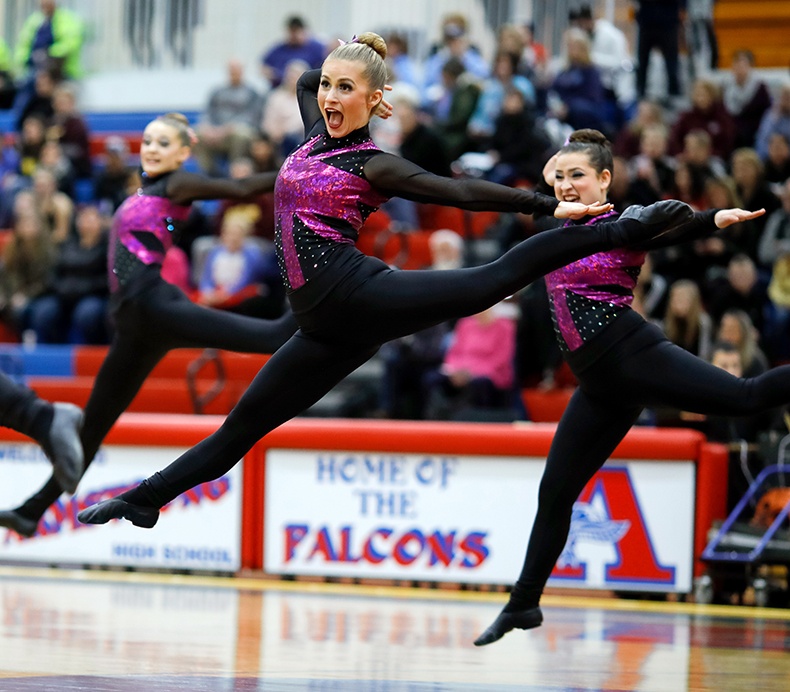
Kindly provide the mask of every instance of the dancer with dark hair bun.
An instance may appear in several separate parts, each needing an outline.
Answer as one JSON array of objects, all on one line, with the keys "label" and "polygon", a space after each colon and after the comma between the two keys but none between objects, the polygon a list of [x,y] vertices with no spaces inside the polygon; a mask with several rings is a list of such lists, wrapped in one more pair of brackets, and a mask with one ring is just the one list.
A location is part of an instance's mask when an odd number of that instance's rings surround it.
[{"label": "dancer with dark hair bun", "polygon": [[0,426],[7,427],[34,439],[42,448],[53,466],[53,476],[66,492],[74,493],[83,470],[83,455],[79,435],[83,419],[83,413],[78,407],[67,403],[53,403],[40,399],[31,389],[16,383],[0,371]]},{"label": "dancer with dark hair bun", "polygon": [[277,254],[299,331],[266,363],[220,429],[168,466],[128,492],[83,510],[77,517],[85,523],[105,523],[113,518],[126,518],[137,526],[152,527],[158,519],[159,509],[187,489],[225,474],[265,434],[303,411],[374,354],[382,343],[418,331],[440,322],[481,312],[545,273],[581,257],[652,237],[657,229],[687,221],[691,209],[678,202],[660,203],[631,219],[556,229],[526,240],[489,265],[455,270],[398,271],[360,252],[354,244],[364,219],[387,198],[397,195],[414,201],[439,203],[472,210],[544,212],[565,220],[611,211],[611,205],[565,201],[480,180],[460,180],[438,177],[399,157],[379,150],[371,140],[367,124],[374,113],[388,107],[382,100],[386,74],[384,41],[377,34],[365,34],[331,52],[320,71],[307,72],[299,79],[298,99],[308,139],[283,162],[275,189]]},{"label": "dancer with dark hair bun", "polygon": [[[502,612],[474,643],[479,646],[492,643],[514,628],[529,629],[541,625],[543,617],[539,605],[542,592],[568,537],[573,503],[629,430],[645,406],[667,406],[705,414],[727,416],[747,415],[790,402],[790,367],[783,366],[752,379],[737,378],[671,343],[662,332],[630,308],[634,287],[647,250],[707,235],[719,229],[760,216],[765,210],[726,209],[696,213],[689,222],[639,246],[596,254],[549,273],[546,279],[556,336],[565,358],[580,383],[558,425],[539,488],[538,507],[523,568]],[[593,130],[576,131],[545,171],[558,199],[577,202],[605,199],[612,180],[613,163],[610,144],[600,132]],[[620,218],[639,212],[637,207],[629,207]],[[589,221],[595,226],[604,216]]]},{"label": "dancer with dark hair bun", "polygon": [[[189,158],[195,137],[186,118],[179,113],[168,113],[155,119],[146,126],[141,144],[142,188],[124,201],[113,217],[108,260],[112,315],[115,326],[114,340],[99,371],[85,409],[85,419],[81,434],[86,469],[90,464],[111,427],[131,402],[152,370],[170,350],[177,348],[213,348],[250,353],[272,353],[294,333],[297,324],[289,312],[277,320],[263,320],[199,306],[191,301],[180,289],[164,281],[160,274],[165,253],[174,243],[181,224],[188,217],[192,202],[203,199],[245,199],[273,189],[277,173],[264,173],[241,179],[212,178],[184,171],[181,166]],[[27,536],[32,536],[46,510],[61,494],[61,484],[53,476],[41,490],[16,509],[0,512],[0,524]]]}]

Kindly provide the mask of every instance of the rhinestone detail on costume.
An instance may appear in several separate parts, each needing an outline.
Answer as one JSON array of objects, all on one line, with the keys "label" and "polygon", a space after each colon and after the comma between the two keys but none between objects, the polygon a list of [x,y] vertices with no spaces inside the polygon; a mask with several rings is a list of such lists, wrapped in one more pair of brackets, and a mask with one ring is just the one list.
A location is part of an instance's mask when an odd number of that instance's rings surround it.
[{"label": "rhinestone detail on costume", "polygon": [[[645,252],[621,248],[595,254],[567,265],[547,275],[546,280],[554,329],[561,349],[566,352],[577,350],[600,332],[616,317],[629,308],[633,300],[633,291],[645,256]],[[593,224],[603,217],[596,217],[587,224]]]},{"label": "rhinestone detail on costume", "polygon": [[[186,220],[190,212],[190,206],[177,205],[164,196],[152,194],[164,187],[156,181],[151,186],[151,193],[145,188],[130,196],[124,201],[114,215],[110,235],[108,270],[111,291],[115,291],[129,280],[137,267],[141,265],[162,264],[165,252],[173,245],[180,223]],[[153,242],[147,244],[140,239],[143,233],[151,233],[154,237]]]},{"label": "rhinestone detail on costume", "polygon": [[387,198],[374,190],[363,175],[364,165],[370,157],[380,151],[372,141],[366,126],[343,138],[332,139],[328,134],[321,134],[309,139],[287,158],[280,170],[275,187],[275,218],[276,226],[275,245],[280,271],[288,291],[293,291],[304,285],[329,259],[332,249],[339,244],[354,244],[358,238],[358,232],[365,221]]}]

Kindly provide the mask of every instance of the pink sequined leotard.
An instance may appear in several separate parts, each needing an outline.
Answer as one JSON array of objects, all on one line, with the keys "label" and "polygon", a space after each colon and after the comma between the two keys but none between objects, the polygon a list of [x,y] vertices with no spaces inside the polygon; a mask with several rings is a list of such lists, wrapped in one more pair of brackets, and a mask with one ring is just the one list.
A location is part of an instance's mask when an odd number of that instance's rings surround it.
[{"label": "pink sequined leotard", "polygon": [[[646,252],[627,249],[616,249],[586,257],[548,274],[546,280],[555,332],[561,348],[565,353],[576,351],[600,332],[619,315],[630,308],[633,298],[633,292]],[[614,215],[608,214],[595,218],[602,219]]]},{"label": "pink sequined leotard", "polygon": [[143,177],[143,184],[136,194],[127,198],[115,213],[111,229],[108,259],[108,267],[110,288],[113,293],[131,284],[134,279],[151,270],[160,269],[166,252],[172,245],[180,223],[186,220],[190,212],[190,206],[177,205],[165,196],[167,181],[171,174],[166,174],[153,180]]}]

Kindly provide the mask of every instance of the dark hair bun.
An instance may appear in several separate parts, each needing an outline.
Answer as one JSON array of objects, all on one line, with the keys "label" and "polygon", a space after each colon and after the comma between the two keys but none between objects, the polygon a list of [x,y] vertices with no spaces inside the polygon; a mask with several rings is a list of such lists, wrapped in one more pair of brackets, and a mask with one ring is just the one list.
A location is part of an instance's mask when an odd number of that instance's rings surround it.
[{"label": "dark hair bun", "polygon": [[603,146],[609,145],[609,141],[603,133],[594,129],[581,129],[573,132],[569,138],[569,143],[580,143],[597,144]]}]

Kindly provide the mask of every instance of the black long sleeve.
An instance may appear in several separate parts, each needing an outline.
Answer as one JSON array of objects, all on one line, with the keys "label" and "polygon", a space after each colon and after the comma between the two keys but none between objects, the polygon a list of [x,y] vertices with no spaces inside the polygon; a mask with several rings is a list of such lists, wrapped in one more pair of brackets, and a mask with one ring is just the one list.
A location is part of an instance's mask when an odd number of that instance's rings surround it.
[{"label": "black long sleeve", "polygon": [[701,212],[695,212],[692,219],[659,236],[637,246],[631,246],[635,249],[648,251],[688,242],[709,236],[717,230],[714,218],[719,209],[714,209]]},{"label": "black long sleeve", "polygon": [[180,170],[172,174],[167,183],[167,195],[176,204],[188,204],[195,200],[212,199],[230,199],[234,200],[250,198],[273,190],[277,176],[277,172],[266,172],[239,179],[219,178],[213,178]]},{"label": "black long sleeve", "polygon": [[452,179],[432,174],[413,163],[395,155],[381,152],[371,157],[364,165],[364,175],[375,189],[389,197],[396,196],[422,203],[435,203],[475,211],[494,211],[553,214],[559,202],[554,198],[527,190],[513,188],[478,179]]},{"label": "black long sleeve", "polygon": [[305,136],[308,136],[311,131],[318,121],[324,119],[317,102],[317,93],[320,83],[321,69],[313,69],[303,73],[297,82],[296,89],[296,94],[297,100],[305,130]]}]

